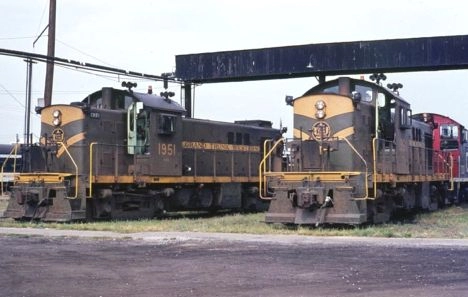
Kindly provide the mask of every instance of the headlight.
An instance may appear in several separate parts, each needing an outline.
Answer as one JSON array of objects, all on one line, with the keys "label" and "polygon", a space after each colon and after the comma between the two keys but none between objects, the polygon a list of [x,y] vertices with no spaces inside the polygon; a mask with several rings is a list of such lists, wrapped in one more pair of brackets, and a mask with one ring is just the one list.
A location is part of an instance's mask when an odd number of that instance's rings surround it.
[{"label": "headlight", "polygon": [[323,110],[326,106],[325,102],[321,100],[320,100],[316,102],[315,106],[317,110]]},{"label": "headlight", "polygon": [[316,115],[315,113],[316,117],[316,118],[321,119],[323,119],[324,118],[326,114],[324,110],[317,110]]},{"label": "headlight", "polygon": [[59,110],[54,110],[52,114],[53,116],[53,122],[52,122],[54,126],[59,126],[61,123],[61,111]]}]

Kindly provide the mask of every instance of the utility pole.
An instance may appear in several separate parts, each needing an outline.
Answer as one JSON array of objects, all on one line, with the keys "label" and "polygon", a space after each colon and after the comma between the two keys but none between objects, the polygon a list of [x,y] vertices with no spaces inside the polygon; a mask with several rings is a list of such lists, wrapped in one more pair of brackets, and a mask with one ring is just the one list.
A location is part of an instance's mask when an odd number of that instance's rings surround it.
[{"label": "utility pole", "polygon": [[31,103],[32,81],[32,67],[34,62],[33,62],[31,58],[29,58],[24,61],[27,63],[26,91],[26,96],[25,113],[24,140],[23,140],[25,145],[28,146],[33,143],[32,142],[30,136],[31,135],[30,128],[30,123]]},{"label": "utility pole", "polygon": [[44,106],[47,106],[51,105],[52,92],[53,88],[54,64],[53,58],[55,57],[55,34],[56,12],[56,0],[50,0],[49,11],[48,37],[48,43],[47,56],[48,56],[46,69],[46,73],[44,95]]}]

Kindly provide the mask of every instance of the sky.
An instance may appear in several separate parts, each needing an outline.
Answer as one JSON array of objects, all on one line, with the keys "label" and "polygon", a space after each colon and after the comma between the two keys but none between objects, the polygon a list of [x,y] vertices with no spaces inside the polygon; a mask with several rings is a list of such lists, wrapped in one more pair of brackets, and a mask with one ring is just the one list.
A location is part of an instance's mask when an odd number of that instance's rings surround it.
[{"label": "sky", "polygon": [[[333,0],[244,1],[188,0],[137,0],[131,1],[109,0],[57,0],[56,35],[55,55],[59,57],[156,75],[175,71],[175,55],[319,43],[455,35],[468,35],[468,2],[461,0],[399,0],[385,1],[357,0],[353,1]],[[203,84],[195,88],[194,114],[196,118],[227,121],[255,119],[271,120],[276,128],[281,125],[292,128],[292,109],[284,103],[285,95],[299,96],[318,83],[314,77],[306,78],[248,82]],[[387,83],[398,82],[404,85],[399,94],[412,104],[413,113],[432,112],[444,114],[468,126],[468,70],[430,72],[387,73]],[[47,36],[43,36],[33,43],[48,23],[48,0],[0,1],[0,48],[43,54],[47,54]],[[14,142],[17,136],[21,138],[24,132],[26,89],[26,63],[20,58],[0,56],[0,133],[0,143]],[[138,83],[137,91],[145,92],[150,84],[157,94],[164,89],[161,82],[135,80],[55,67],[52,103],[67,103],[80,100],[103,87],[121,88],[121,82],[130,80]],[[32,97],[33,107],[44,92],[45,63],[38,63],[33,66]],[[31,114],[31,128],[36,142],[40,134],[40,119],[37,114]],[[170,85],[170,89],[176,93],[175,100],[180,101],[179,85]]]}]

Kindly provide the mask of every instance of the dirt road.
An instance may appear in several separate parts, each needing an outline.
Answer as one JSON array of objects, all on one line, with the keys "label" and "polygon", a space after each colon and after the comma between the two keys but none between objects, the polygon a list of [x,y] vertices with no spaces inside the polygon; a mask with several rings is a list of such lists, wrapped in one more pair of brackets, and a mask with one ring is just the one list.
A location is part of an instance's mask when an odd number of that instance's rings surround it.
[{"label": "dirt road", "polygon": [[465,296],[468,286],[468,240],[375,239],[369,238],[329,238],[294,236],[268,236],[233,234],[177,233],[157,233],[117,234],[106,232],[65,231],[46,229],[20,229],[0,228],[0,296],[393,296]]}]

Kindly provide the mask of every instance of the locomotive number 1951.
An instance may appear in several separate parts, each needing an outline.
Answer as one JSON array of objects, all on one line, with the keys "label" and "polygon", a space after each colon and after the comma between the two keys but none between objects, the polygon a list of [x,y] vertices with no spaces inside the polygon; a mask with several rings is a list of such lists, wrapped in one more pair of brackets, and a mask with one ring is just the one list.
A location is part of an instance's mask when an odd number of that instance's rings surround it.
[{"label": "locomotive number 1951", "polygon": [[170,143],[158,143],[158,155],[167,156],[174,156],[176,153],[176,144]]}]

